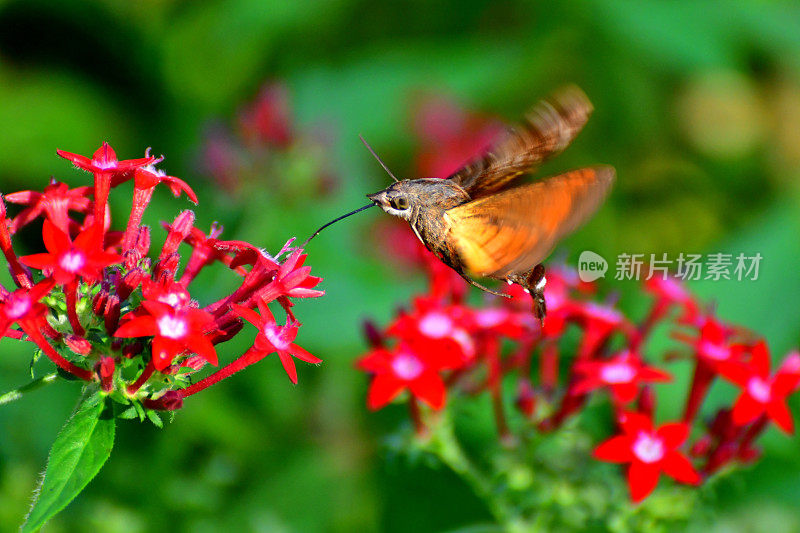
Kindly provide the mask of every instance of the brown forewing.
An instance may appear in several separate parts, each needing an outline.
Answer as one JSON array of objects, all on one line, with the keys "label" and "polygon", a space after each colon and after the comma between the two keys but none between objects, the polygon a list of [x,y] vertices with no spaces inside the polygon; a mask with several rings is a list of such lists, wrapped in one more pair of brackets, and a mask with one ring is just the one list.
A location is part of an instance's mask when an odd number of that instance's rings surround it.
[{"label": "brown forewing", "polygon": [[532,108],[520,125],[509,129],[479,157],[469,163],[448,177],[463,188],[473,198],[486,196],[498,191],[522,174],[529,172],[541,162],[565,149],[586,123],[593,109],[592,105],[584,93],[576,86],[568,86],[555,93],[551,98],[542,101]]},{"label": "brown forewing", "polygon": [[463,263],[472,274],[502,278],[512,274],[526,272],[542,261],[560,239],[577,228],[598,208],[613,184],[615,173],[613,167],[601,166],[572,171],[537,182],[506,190],[497,194],[471,201],[446,211],[445,217],[450,226],[450,235]]}]

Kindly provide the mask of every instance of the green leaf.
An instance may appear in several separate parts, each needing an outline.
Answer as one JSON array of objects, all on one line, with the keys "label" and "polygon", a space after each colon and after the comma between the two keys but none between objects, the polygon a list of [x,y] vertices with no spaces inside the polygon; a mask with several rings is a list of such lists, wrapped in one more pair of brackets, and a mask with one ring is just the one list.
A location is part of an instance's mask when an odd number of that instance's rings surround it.
[{"label": "green leaf", "polygon": [[74,499],[95,476],[109,457],[113,445],[115,429],[114,419],[109,410],[105,411],[105,397],[96,391],[85,396],[58,435],[51,449],[45,473],[41,483],[36,492],[35,499],[27,518],[21,529],[22,532],[36,531]]},{"label": "green leaf", "polygon": [[163,422],[158,413],[148,410],[147,413],[147,417],[154,425],[160,429],[163,429]]}]

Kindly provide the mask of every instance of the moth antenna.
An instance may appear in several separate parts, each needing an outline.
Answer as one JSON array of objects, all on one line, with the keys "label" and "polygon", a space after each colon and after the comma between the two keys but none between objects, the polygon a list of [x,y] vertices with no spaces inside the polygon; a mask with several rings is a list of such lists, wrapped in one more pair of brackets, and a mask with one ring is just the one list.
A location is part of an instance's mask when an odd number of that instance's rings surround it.
[{"label": "moth antenna", "polygon": [[323,225],[302,243],[298,248],[305,248],[306,245],[324,229],[329,226],[341,220],[375,205],[374,203],[370,203],[370,204],[357,209],[339,217]]},{"label": "moth antenna", "polygon": [[386,165],[376,153],[364,138],[363,136],[359,134],[359,138],[373,156],[396,183],[399,181]]}]

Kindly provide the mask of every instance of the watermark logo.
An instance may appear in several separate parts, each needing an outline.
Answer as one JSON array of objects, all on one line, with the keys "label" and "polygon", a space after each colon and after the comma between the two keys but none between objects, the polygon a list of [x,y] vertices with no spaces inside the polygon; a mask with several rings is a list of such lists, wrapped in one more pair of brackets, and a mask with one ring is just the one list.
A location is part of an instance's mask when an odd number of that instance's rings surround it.
[{"label": "watermark logo", "polygon": [[578,275],[582,282],[592,282],[604,276],[608,269],[608,263],[603,257],[596,253],[585,249],[579,256],[578,269]]},{"label": "watermark logo", "polygon": [[[622,253],[617,256],[614,266],[614,280],[648,280],[657,276],[663,279],[673,277],[686,281],[707,280],[716,281],[725,280],[748,281],[758,281],[763,256],[759,253],[749,255],[742,253],[736,254],[719,252],[703,254],[680,253],[676,258],[669,258],[667,254]],[[605,276],[609,268],[608,262],[597,253],[586,250],[580,254],[578,262],[578,277],[585,282],[591,282]]]}]

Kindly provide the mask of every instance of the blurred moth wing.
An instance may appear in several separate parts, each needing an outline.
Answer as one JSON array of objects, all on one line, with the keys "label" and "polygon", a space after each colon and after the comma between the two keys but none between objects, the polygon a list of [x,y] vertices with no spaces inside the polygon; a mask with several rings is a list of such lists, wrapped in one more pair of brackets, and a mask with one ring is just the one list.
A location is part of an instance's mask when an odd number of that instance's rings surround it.
[{"label": "blurred moth wing", "polygon": [[465,165],[447,178],[457,184],[473,199],[492,194],[506,187],[523,174],[532,172],[540,163],[564,150],[583,128],[594,108],[586,95],[578,87],[570,85],[557,92],[550,98],[538,103],[527,113],[523,122],[516,126],[510,127],[479,157]]},{"label": "blurred moth wing", "polygon": [[598,208],[609,192],[615,177],[614,168],[607,166],[599,166],[569,172],[533,183],[513,188],[463,204],[445,211],[444,215],[455,247],[463,265],[474,275],[503,279],[530,271],[546,257],[558,241],[584,223]]}]

